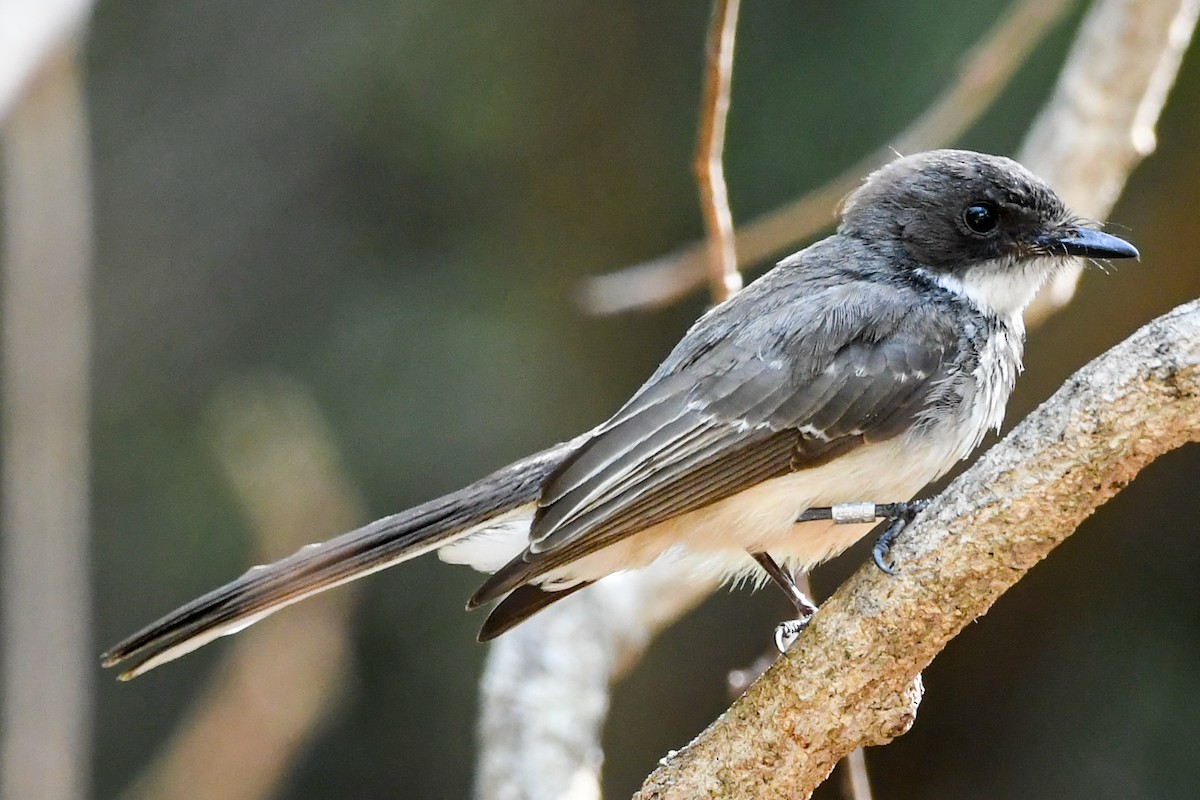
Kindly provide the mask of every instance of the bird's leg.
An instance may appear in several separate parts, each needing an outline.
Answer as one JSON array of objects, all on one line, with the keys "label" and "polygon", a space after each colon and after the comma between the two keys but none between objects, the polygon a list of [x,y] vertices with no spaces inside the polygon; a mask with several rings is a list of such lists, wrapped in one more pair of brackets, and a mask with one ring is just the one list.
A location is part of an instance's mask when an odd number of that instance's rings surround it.
[{"label": "bird's leg", "polygon": [[825,507],[810,508],[801,513],[796,522],[831,520],[836,524],[872,523],[877,519],[885,519],[889,523],[877,540],[872,550],[872,558],[876,566],[887,575],[895,575],[895,569],[885,561],[892,545],[903,530],[922,511],[929,505],[928,499],[886,504],[862,503],[848,503]]},{"label": "bird's leg", "polygon": [[817,611],[817,607],[798,587],[792,574],[780,567],[768,553],[751,553],[752,556],[776,584],[782,589],[797,611],[797,618],[781,622],[775,629],[775,645],[781,653],[786,652]]}]

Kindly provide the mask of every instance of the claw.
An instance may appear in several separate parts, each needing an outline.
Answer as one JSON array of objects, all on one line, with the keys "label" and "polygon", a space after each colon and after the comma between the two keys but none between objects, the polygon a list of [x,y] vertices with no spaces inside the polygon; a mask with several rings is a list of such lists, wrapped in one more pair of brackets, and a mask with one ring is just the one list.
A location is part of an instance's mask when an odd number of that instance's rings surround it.
[{"label": "claw", "polygon": [[800,634],[809,623],[810,619],[796,619],[783,621],[777,625],[774,634],[775,645],[781,654],[786,653],[798,638]]},{"label": "claw", "polygon": [[930,504],[928,498],[914,501],[877,506],[877,515],[891,521],[877,540],[872,549],[872,559],[875,565],[888,576],[893,576],[897,573],[895,567],[886,561],[892,546],[900,534],[914,518]]},{"label": "claw", "polygon": [[872,549],[872,559],[875,565],[888,576],[896,576],[895,567],[885,561],[896,538],[906,524],[903,519],[895,519],[878,538]]},{"label": "claw", "polygon": [[890,523],[876,542],[872,550],[872,560],[881,571],[890,576],[896,575],[896,569],[886,559],[895,540],[908,524],[930,504],[931,500],[922,499],[913,501],[883,504],[857,503],[845,503],[832,506],[813,507],[801,512],[796,521],[801,522],[820,520],[833,520],[835,524],[869,522],[875,519],[886,519]]}]

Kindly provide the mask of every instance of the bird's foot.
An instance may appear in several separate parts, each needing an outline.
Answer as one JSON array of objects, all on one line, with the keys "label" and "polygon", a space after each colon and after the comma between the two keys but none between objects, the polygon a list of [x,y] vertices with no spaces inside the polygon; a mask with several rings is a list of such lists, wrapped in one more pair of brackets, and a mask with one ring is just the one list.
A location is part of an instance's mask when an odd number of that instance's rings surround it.
[{"label": "bird's foot", "polygon": [[816,605],[806,596],[796,583],[793,575],[781,567],[766,553],[753,553],[752,556],[783,591],[795,608],[798,615],[797,618],[782,622],[776,627],[774,637],[776,646],[781,654],[787,651],[818,610]]},{"label": "bird's foot", "polygon": [[890,576],[896,575],[894,565],[886,561],[892,546],[899,535],[913,520],[916,516],[928,506],[930,501],[926,499],[877,506],[877,511],[882,518],[890,521],[872,548],[872,560],[881,571]]},{"label": "bird's foot", "polygon": [[831,506],[810,508],[801,513],[796,522],[831,520],[836,524],[852,524],[871,523],[878,519],[886,519],[889,523],[872,548],[872,559],[877,567],[886,574],[895,575],[895,568],[885,561],[895,540],[913,519],[928,506],[930,500],[923,499],[897,503],[879,504],[863,502],[838,504]]},{"label": "bird's foot", "polygon": [[786,653],[798,638],[800,634],[808,625],[811,620],[811,614],[807,617],[782,621],[776,627],[774,633],[774,640],[776,647],[781,654]]}]

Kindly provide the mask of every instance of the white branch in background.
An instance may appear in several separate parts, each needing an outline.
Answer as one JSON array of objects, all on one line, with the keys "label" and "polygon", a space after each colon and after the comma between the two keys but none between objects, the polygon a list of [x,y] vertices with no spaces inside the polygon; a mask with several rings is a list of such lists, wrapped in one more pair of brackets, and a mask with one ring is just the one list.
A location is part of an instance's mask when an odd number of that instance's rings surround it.
[{"label": "white branch in background", "polygon": [[[752,266],[792,249],[800,242],[834,226],[833,210],[840,199],[857,187],[865,175],[893,158],[896,150],[906,154],[949,145],[989,107],[1041,39],[1068,12],[1073,0],[1022,0],[1009,10],[968,54],[953,83],[924,112],[885,145],[824,184],[797,199],[736,227],[736,256],[740,267]],[[591,314],[612,314],[667,305],[705,283],[707,243],[700,242],[658,258],[587,279],[580,292],[580,305]]]},{"label": "white branch in background", "polygon": [[481,688],[480,755],[475,787],[477,800],[595,800],[600,797],[601,731],[608,709],[609,682],[631,668],[658,631],[705,598],[715,587],[715,583],[685,578],[670,563],[660,562],[638,572],[612,575],[584,592],[565,599],[496,640],[491,644]]},{"label": "white branch in background", "polygon": [[[605,592],[606,580],[542,613],[535,628],[516,630],[492,643],[483,683],[480,769],[476,796],[482,800],[507,800],[564,797],[579,800],[598,797],[598,772],[601,760],[600,732],[607,707],[606,685],[616,677],[614,652],[624,652],[626,661],[639,655],[642,647],[620,650],[622,637],[592,621],[606,618],[632,596],[655,596],[657,607],[626,623],[645,641],[693,607],[712,586],[696,586],[689,575],[671,573],[668,566],[651,575],[647,570],[622,577],[620,586]],[[1088,195],[1106,193],[1111,204],[1137,160],[1122,154],[1137,131],[1152,130],[1192,30],[1184,9],[1194,9],[1196,0],[1145,0],[1138,2],[1103,0],[1090,11],[1072,48],[1056,90],[1022,151],[1021,158],[1048,178],[1081,213],[1103,216]],[[1086,124],[1088,140],[1111,145],[1082,148],[1086,158],[1073,159],[1070,173],[1048,165],[1064,156],[1058,144],[1080,134]],[[1096,84],[1080,102],[1062,102],[1075,76],[1094,72],[1112,77]],[[593,697],[589,702],[557,707],[552,722],[543,717],[544,705],[538,697]],[[566,744],[557,731],[574,729],[582,734]],[[546,669],[555,664],[570,663],[570,670]],[[561,793],[574,786],[577,794]],[[1112,26],[1106,33],[1096,26]]]},{"label": "white branch in background", "polygon": [[3,716],[0,720],[0,795],[6,800],[60,800],[85,796],[90,782],[90,734],[93,662],[90,631],[89,528],[89,371],[91,314],[88,300],[92,251],[92,208],[87,126],[80,73],[72,51],[59,53],[39,70],[20,103],[2,123],[4,224],[3,327],[3,529],[2,549]]},{"label": "white branch in background", "polygon": [[0,0],[0,121],[4,120],[42,68],[70,48],[72,41],[85,25],[92,6],[91,0]]},{"label": "white branch in background", "polygon": [[1200,299],[1180,307],[1148,325],[1080,371],[934,500],[893,549],[898,574],[889,577],[868,563],[836,591],[790,651],[694,742],[664,761],[635,797],[641,800],[762,800],[781,797],[807,798],[840,759],[856,747],[886,743],[910,728],[920,697],[920,673],[957,633],[984,613],[1008,589],[1155,458],[1189,441],[1200,441]]},{"label": "white branch in background", "polygon": [[[1099,221],[1108,217],[1133,169],[1156,148],[1155,126],[1195,29],[1200,0],[1100,0],[1085,19],[1052,96],[1030,130],[1016,158],[1048,182],[1075,212]],[[1027,323],[1036,324],[1071,300],[1083,267],[1079,264],[1059,274],[1040,294],[1025,314]]]}]

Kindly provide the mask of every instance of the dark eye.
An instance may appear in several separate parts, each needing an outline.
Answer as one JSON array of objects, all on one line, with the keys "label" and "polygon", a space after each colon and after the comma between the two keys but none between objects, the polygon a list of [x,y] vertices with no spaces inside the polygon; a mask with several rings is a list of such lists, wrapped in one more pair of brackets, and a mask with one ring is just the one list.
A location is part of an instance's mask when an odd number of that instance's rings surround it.
[{"label": "dark eye", "polygon": [[985,202],[971,204],[966,207],[962,214],[963,222],[971,232],[981,235],[986,235],[995,231],[999,224],[1000,215],[995,205]]}]

